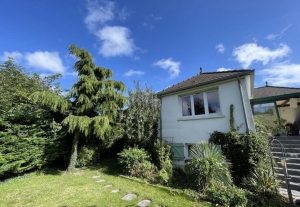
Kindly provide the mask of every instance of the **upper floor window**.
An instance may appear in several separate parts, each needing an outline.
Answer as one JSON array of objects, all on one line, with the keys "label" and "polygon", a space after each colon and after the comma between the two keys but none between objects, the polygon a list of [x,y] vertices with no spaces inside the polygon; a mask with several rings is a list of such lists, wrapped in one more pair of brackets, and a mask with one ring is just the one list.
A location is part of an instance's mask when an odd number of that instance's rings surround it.
[{"label": "upper floor window", "polygon": [[220,113],[220,106],[219,101],[218,90],[214,90],[214,91],[205,92],[187,96],[181,97],[182,103],[182,116],[206,115]]}]

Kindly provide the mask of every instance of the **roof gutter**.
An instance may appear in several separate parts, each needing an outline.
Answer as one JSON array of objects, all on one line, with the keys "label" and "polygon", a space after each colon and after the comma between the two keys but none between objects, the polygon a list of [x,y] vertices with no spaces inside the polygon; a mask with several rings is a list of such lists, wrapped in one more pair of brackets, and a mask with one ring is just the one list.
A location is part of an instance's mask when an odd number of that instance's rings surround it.
[{"label": "roof gutter", "polygon": [[246,112],[246,108],[244,100],[244,96],[241,83],[240,78],[241,77],[237,76],[239,87],[241,98],[243,109],[245,119],[246,127],[246,133],[249,133],[249,128],[248,117]]}]

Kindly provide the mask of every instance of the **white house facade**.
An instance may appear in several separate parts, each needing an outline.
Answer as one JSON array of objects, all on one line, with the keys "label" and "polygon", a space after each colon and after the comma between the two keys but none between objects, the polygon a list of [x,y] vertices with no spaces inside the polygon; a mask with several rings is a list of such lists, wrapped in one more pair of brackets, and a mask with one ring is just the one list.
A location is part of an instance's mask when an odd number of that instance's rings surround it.
[{"label": "white house facade", "polygon": [[184,166],[185,161],[189,159],[189,155],[188,150],[191,145],[203,141],[208,141],[211,133],[215,131],[228,132],[230,128],[229,120],[230,116],[230,105],[233,104],[234,108],[234,115],[235,125],[239,133],[244,133],[248,131],[255,131],[250,102],[253,88],[254,70],[232,70],[232,71],[200,73],[187,80],[172,86],[158,93],[158,96],[161,100],[160,136],[170,142],[172,145],[173,165]]}]

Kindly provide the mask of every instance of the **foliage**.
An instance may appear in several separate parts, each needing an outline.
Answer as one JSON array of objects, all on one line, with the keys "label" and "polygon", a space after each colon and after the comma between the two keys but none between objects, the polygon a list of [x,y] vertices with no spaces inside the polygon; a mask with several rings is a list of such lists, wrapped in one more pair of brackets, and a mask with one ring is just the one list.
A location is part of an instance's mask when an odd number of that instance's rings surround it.
[{"label": "foliage", "polygon": [[17,65],[11,57],[0,66],[0,129],[0,177],[5,177],[14,175],[25,172],[29,170],[39,168],[50,163],[56,159],[64,157],[69,149],[68,145],[68,141],[62,127],[58,122],[60,118],[57,114],[49,112],[37,104],[32,103],[28,97],[35,91],[39,91],[43,90],[58,93],[61,91],[58,84],[52,88],[52,83],[61,75],[57,74],[43,79],[36,74],[28,74],[23,67]]},{"label": "foliage", "polygon": [[275,126],[271,128],[273,135],[278,136],[276,135],[282,136],[286,136],[289,131],[290,131],[290,127],[287,124],[287,120],[282,118],[281,117],[279,121],[278,119],[274,121],[273,122]]},{"label": "foliage", "polygon": [[77,159],[77,150],[80,139],[83,138],[89,139],[98,138],[104,139],[107,132],[112,130],[110,123],[115,121],[118,116],[118,109],[123,108],[126,101],[125,96],[121,93],[125,91],[125,85],[121,82],[116,81],[109,79],[114,75],[111,70],[101,67],[97,67],[93,62],[93,58],[90,53],[85,50],[74,45],[69,46],[70,54],[74,56],[78,59],[74,66],[75,71],[78,73],[78,82],[73,85],[69,93],[66,97],[62,97],[50,92],[44,91],[35,93],[31,96],[33,100],[49,108],[54,111],[58,111],[65,114],[66,118],[62,122],[63,125],[67,126],[68,131],[74,135],[70,160],[67,171],[74,171]]},{"label": "foliage", "polygon": [[135,163],[129,170],[129,175],[130,175],[134,177],[143,178],[147,179],[147,181],[152,182],[152,183],[157,181],[158,180],[158,176],[157,169],[150,161],[145,161],[141,163]]},{"label": "foliage", "polygon": [[232,176],[235,184],[240,185],[243,179],[249,176],[250,172],[254,170],[259,162],[264,162],[266,167],[271,167],[270,162],[270,154],[268,146],[268,138],[267,134],[259,133],[261,134],[256,134],[252,133],[248,134],[238,134],[234,132],[225,133],[214,131],[210,137],[209,142],[214,144],[221,145],[222,151],[228,160],[230,160],[232,166],[231,171]]},{"label": "foliage", "polygon": [[135,82],[135,91],[129,90],[128,107],[126,114],[126,129],[127,127],[126,133],[128,138],[132,145],[143,147],[145,148],[149,142],[151,138],[156,138],[158,130],[158,120],[159,116],[160,104],[159,99],[157,99],[157,95],[153,92],[151,87],[150,89],[146,84],[146,89],[140,89],[139,82]]},{"label": "foliage", "polygon": [[253,172],[251,172],[250,176],[244,179],[242,184],[244,188],[248,189],[252,193],[250,197],[252,201],[253,200],[258,204],[262,206],[267,203],[268,203],[268,201],[277,197],[278,197],[278,194],[277,189],[279,184],[277,180],[274,176],[271,168],[265,168],[264,164],[260,163]]},{"label": "foliage", "polygon": [[95,149],[93,148],[89,148],[85,146],[82,146],[79,151],[78,153],[77,166],[82,167],[92,165],[96,162],[95,157]]},{"label": "foliage", "polygon": [[190,156],[193,159],[185,165],[185,169],[187,174],[189,183],[200,191],[210,188],[214,186],[223,185],[231,185],[231,179],[228,167],[225,156],[223,156],[221,149],[217,146],[213,144],[209,144],[205,142],[201,142],[192,146],[190,150]]},{"label": "foliage", "polygon": [[143,149],[134,148],[131,148],[127,149],[123,149],[123,151],[117,155],[119,155],[118,161],[119,163],[123,168],[125,173],[130,174],[131,174],[131,171],[130,171],[133,167],[138,165],[139,163],[143,163],[147,161],[149,161],[150,157],[148,153]]},{"label": "foliage", "polygon": [[247,198],[246,194],[244,190],[233,186],[216,186],[218,187],[211,188],[206,190],[205,192],[209,200],[214,203],[219,204],[226,206],[236,207],[239,206],[246,206],[248,201]]},{"label": "foliage", "polygon": [[169,182],[172,177],[173,168],[172,170],[171,150],[171,147],[161,139],[157,138],[153,146],[153,158],[155,166],[157,166],[157,167],[159,171],[159,179],[160,183],[164,184],[169,183]]}]

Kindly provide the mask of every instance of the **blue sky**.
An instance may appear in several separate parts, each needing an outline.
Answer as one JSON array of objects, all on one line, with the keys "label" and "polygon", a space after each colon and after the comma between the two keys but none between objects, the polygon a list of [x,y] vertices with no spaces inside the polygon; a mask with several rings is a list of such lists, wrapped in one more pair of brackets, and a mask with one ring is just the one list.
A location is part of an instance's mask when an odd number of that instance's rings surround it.
[{"label": "blue sky", "polygon": [[96,65],[110,68],[114,73],[113,79],[124,82],[128,88],[133,89],[133,80],[139,80],[141,84],[147,83],[156,92],[184,80],[199,73],[200,65],[205,73],[233,69],[255,69],[255,87],[264,86],[266,80],[270,85],[296,87],[300,87],[300,1],[294,0],[289,1],[259,0],[246,1],[234,0],[230,1],[220,0],[189,0],[185,1],[171,0],[151,0],[146,1],[136,0],[125,1],[77,0],[0,0],[0,24],[1,28],[0,39],[0,63],[6,60],[8,56],[14,57],[18,64],[24,66],[27,70],[36,72],[44,76],[59,72],[64,75],[60,80],[62,87],[68,89],[77,79],[73,69],[75,59],[67,54],[70,43],[86,49],[93,55]]}]

